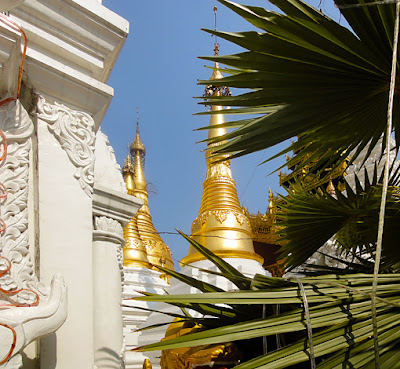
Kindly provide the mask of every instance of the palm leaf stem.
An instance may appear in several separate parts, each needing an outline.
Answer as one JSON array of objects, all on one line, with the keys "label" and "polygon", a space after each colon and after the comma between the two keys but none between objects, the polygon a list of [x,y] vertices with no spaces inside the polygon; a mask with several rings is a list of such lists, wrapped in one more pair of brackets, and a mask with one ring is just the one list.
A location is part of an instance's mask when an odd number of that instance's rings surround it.
[{"label": "palm leaf stem", "polygon": [[374,274],[374,278],[372,288],[372,298],[371,302],[374,343],[375,357],[375,368],[380,369],[379,356],[379,345],[376,306],[378,278],[382,249],[383,232],[385,213],[386,200],[389,178],[390,156],[390,140],[392,131],[393,109],[396,77],[397,65],[397,55],[399,31],[400,5],[400,1],[396,0],[396,19],[394,29],[392,64],[390,86],[388,103],[387,118],[386,145],[386,161],[384,171],[384,176],[382,194],[380,210],[377,242],[375,259]]}]

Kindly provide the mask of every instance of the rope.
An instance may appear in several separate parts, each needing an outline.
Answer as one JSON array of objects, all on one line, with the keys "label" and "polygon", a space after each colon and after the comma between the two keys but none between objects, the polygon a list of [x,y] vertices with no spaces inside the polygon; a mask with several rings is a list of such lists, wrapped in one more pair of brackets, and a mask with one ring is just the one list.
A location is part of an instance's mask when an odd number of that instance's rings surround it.
[{"label": "rope", "polygon": [[385,211],[387,196],[387,191],[389,178],[390,156],[390,140],[392,132],[393,109],[395,88],[397,64],[397,53],[399,33],[400,4],[400,0],[397,0],[396,5],[396,16],[394,28],[394,36],[393,45],[392,64],[390,86],[388,102],[386,141],[386,158],[381,201],[379,219],[379,224],[375,260],[374,271],[374,275],[372,287],[372,298],[371,302],[372,316],[372,324],[374,341],[375,363],[375,368],[380,369],[379,356],[379,343],[376,310],[377,291],[379,270],[380,266],[382,247],[383,234]]},{"label": "rope", "polygon": [[311,320],[310,316],[308,303],[305,289],[304,288],[303,284],[299,278],[296,277],[294,278],[298,284],[302,294],[304,311],[305,311],[306,322],[308,335],[309,347],[309,352],[311,367],[311,369],[315,369],[316,367],[314,351],[312,335],[312,331]]}]

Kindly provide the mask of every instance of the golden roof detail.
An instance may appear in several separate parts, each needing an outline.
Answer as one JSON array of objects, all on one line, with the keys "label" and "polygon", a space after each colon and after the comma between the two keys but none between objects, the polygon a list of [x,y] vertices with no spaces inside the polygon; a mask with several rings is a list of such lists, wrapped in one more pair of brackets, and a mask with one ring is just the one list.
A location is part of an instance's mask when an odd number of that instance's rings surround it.
[{"label": "golden roof detail", "polygon": [[[207,171],[206,179],[203,184],[203,192],[199,214],[192,224],[192,238],[212,251],[218,256],[226,258],[238,258],[253,259],[262,263],[262,257],[256,254],[253,247],[251,226],[249,220],[241,209],[230,167],[230,161],[215,162],[207,151],[206,155]],[[225,122],[223,114],[211,114],[208,138],[219,137],[227,133],[226,129],[220,126]],[[188,264],[205,258],[190,246],[188,254],[181,263]],[[223,87],[215,87],[209,84],[206,88],[206,96],[220,96],[229,92]],[[210,80],[221,79],[223,77],[219,69],[218,63],[216,63]],[[221,111],[223,107],[214,105],[210,108],[213,112]],[[208,149],[217,145],[208,143]]]},{"label": "golden roof detail", "polygon": [[[150,213],[148,199],[147,182],[144,173],[145,152],[145,147],[140,138],[139,129],[139,125],[137,125],[136,136],[130,147],[130,153],[133,159],[133,175],[128,171],[124,172],[128,193],[144,201],[143,205],[132,220],[136,224],[137,232],[133,232],[133,223],[129,223],[126,228],[131,227],[130,233],[126,232],[126,247],[140,240],[146,251],[148,262],[157,270],[156,266],[162,266],[174,270],[171,251],[162,239],[154,227]],[[133,188],[130,192],[129,183],[130,185],[129,176],[132,176]],[[127,265],[128,260],[124,260],[124,265]],[[129,168],[129,163],[125,165]]]}]

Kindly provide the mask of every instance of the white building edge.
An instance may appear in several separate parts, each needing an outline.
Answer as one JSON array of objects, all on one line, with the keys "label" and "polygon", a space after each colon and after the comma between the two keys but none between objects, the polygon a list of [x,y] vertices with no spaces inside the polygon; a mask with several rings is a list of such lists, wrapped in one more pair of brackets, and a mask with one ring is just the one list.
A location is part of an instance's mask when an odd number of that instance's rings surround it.
[{"label": "white building edge", "polygon": [[109,10],[96,0],[0,0],[0,11],[7,13],[0,22],[0,101],[17,94],[18,76],[25,42],[22,32],[12,24],[17,24],[25,33],[28,41],[20,99],[0,105],[0,129],[4,132],[8,145],[8,152],[0,167],[0,181],[9,192],[0,205],[0,217],[7,227],[0,239],[0,368],[55,368],[59,369],[118,368],[122,366],[124,350],[122,329],[121,290],[123,228],[143,202],[127,194],[113,151],[99,128],[113,95],[113,89],[106,83],[128,33],[129,25],[127,21]]}]

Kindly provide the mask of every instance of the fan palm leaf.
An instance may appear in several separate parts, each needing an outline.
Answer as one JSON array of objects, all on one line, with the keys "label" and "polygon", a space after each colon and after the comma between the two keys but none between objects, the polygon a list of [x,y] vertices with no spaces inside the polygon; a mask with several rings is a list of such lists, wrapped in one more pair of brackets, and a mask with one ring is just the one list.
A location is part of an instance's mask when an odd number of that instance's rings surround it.
[{"label": "fan palm leaf", "polygon": [[[284,14],[257,7],[240,5],[226,0],[218,0],[260,29],[260,32],[229,32],[207,31],[248,50],[234,55],[208,57],[204,59],[217,61],[232,68],[236,72],[225,78],[211,83],[252,90],[237,96],[209,97],[203,104],[210,104],[239,107],[234,111],[242,109],[247,113],[262,114],[251,119],[230,122],[226,125],[237,128],[224,136],[211,139],[220,141],[229,140],[216,148],[216,154],[229,154],[232,158],[270,147],[296,136],[301,138],[277,155],[293,150],[298,153],[296,160],[300,161],[312,154],[319,159],[314,164],[318,168],[342,161],[353,151],[353,159],[366,147],[372,150],[385,131],[391,66],[394,16],[394,4],[379,5],[372,7],[341,9],[353,32],[347,29],[300,0],[271,0]],[[399,97],[396,93],[394,107],[394,130],[399,133],[400,115]],[[351,0],[339,0],[338,5],[347,5]],[[296,163],[290,160],[287,165],[291,166]],[[199,83],[210,84],[211,80]],[[262,109],[268,109],[264,114]]]},{"label": "fan palm leaf", "polygon": [[[335,195],[329,195],[324,189],[314,192],[299,189],[300,185],[298,182],[295,193],[290,190],[280,205],[282,210],[279,216],[282,220],[281,224],[285,227],[283,231],[283,239],[287,241],[281,248],[280,252],[289,267],[296,267],[303,263],[326,242],[335,235],[338,243],[346,249],[358,253],[367,248],[372,257],[375,247],[378,229],[378,221],[382,191],[382,181],[377,175],[377,166],[373,176],[369,179],[367,171],[363,172],[364,186],[358,176],[354,174],[355,182],[355,189],[351,188],[345,180],[346,193],[344,194],[337,190]],[[398,225],[400,221],[399,201],[398,170],[394,170],[389,184],[385,220],[385,231],[383,239],[383,270],[398,262],[400,258],[397,242],[400,236],[400,229]]]}]

